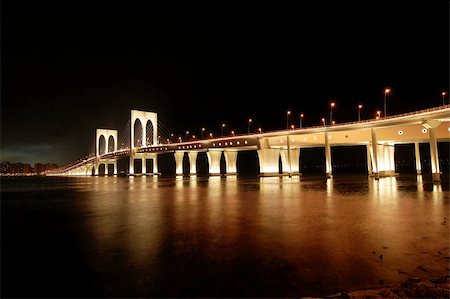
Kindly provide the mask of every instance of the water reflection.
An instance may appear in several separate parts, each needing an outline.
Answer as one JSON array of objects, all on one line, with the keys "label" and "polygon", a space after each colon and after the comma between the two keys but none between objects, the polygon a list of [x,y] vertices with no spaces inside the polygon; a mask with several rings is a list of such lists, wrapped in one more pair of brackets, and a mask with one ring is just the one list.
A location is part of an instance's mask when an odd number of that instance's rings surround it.
[{"label": "water reflection", "polygon": [[[86,277],[93,277],[91,283],[102,289],[101,295],[109,297],[260,297],[324,296],[340,290],[377,286],[381,280],[389,284],[405,280],[405,273],[423,278],[447,274],[449,250],[449,229],[443,218],[449,219],[449,186],[431,184],[416,176],[411,179],[383,178],[379,180],[356,177],[311,178],[267,177],[242,179],[235,176],[202,178],[194,176],[163,179],[153,176],[126,177],[111,177],[75,178],[60,183],[60,187],[76,198],[66,200],[56,213],[69,210],[71,230],[76,232],[74,239],[78,249],[76,259],[88,269],[89,273],[80,273]],[[42,207],[38,201],[28,203],[28,210],[38,215]],[[61,235],[50,240],[61,240]]]}]

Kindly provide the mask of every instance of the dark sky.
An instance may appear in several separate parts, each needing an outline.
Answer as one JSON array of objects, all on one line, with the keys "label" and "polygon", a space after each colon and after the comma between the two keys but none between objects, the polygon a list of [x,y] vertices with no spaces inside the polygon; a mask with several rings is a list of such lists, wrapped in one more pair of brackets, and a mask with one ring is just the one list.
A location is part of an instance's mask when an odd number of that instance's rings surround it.
[{"label": "dark sky", "polygon": [[382,109],[384,86],[392,87],[392,94],[388,98],[388,115],[442,105],[441,91],[449,89],[449,1],[427,1],[396,4],[391,1],[362,1],[355,3],[312,1],[316,4],[277,5],[275,1],[267,5],[243,6],[239,3],[221,2],[222,6],[160,6],[153,2],[71,1],[8,1],[2,1],[1,62],[1,160],[67,164],[93,151],[95,128],[117,128],[120,134],[127,124],[130,108],[158,112],[160,121],[170,132],[199,131],[202,126],[219,134],[222,121],[240,133],[247,130],[247,118],[251,116],[264,130],[280,129],[285,127],[287,109],[292,109],[296,120],[301,111],[305,113],[304,126],[320,125],[320,117],[329,117],[329,100],[336,99],[334,117],[338,123],[357,119],[357,103],[363,103],[362,118],[373,118],[376,109]]}]

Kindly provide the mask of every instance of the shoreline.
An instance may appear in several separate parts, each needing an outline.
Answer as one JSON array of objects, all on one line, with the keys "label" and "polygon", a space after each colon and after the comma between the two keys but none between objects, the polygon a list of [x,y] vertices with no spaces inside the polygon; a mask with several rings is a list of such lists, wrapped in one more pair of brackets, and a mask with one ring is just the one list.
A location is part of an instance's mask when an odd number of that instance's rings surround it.
[{"label": "shoreline", "polygon": [[398,284],[387,285],[382,287],[377,287],[365,289],[349,291],[344,291],[328,296],[323,297],[326,298],[450,298],[450,275],[446,275],[434,278],[421,280],[416,277],[410,277],[402,283]]}]

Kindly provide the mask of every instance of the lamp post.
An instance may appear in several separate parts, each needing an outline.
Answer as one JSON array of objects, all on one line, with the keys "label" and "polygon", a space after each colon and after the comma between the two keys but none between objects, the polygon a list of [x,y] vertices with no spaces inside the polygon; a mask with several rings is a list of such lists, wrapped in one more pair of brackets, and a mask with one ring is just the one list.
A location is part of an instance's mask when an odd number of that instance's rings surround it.
[{"label": "lamp post", "polygon": [[376,119],[379,119],[381,114],[381,111],[379,110],[377,111],[377,115]]},{"label": "lamp post", "polygon": [[444,91],[441,93],[442,97],[443,105],[445,105],[445,95],[447,95],[447,92]]},{"label": "lamp post", "polygon": [[388,95],[391,91],[391,89],[389,88],[385,88],[384,93],[384,117],[388,116],[387,115],[386,108],[386,101],[387,93]]},{"label": "lamp post", "polygon": [[223,123],[221,127],[221,137],[223,137],[223,132],[225,125],[225,123]]},{"label": "lamp post", "polygon": [[335,102],[331,102],[330,105],[330,125],[332,122],[332,112],[334,106],[335,108]]},{"label": "lamp post", "polygon": [[286,126],[286,130],[290,129],[289,128],[289,117],[291,113],[291,111],[289,110],[287,111]]},{"label": "lamp post", "polygon": [[324,126],[326,125],[325,120],[325,118],[322,118],[323,127]]},{"label": "lamp post", "polygon": [[250,134],[250,125],[252,121],[252,118],[249,118],[248,121],[248,134]]},{"label": "lamp post", "polygon": [[358,121],[362,121],[361,120],[360,112],[363,106],[364,105],[360,104],[358,106]]},{"label": "lamp post", "polygon": [[211,138],[213,138],[213,133],[210,133],[209,136]]},{"label": "lamp post", "polygon": [[182,138],[181,137],[177,138],[179,139],[179,143],[183,142],[182,141]]},{"label": "lamp post", "polygon": [[233,129],[231,132],[232,136],[235,136],[235,131]]},{"label": "lamp post", "polygon": [[292,123],[291,128],[291,129],[295,129],[295,127]]},{"label": "lamp post", "polygon": [[302,112],[300,115],[300,123],[299,127],[301,130],[302,126],[302,120],[304,116],[304,115]]},{"label": "lamp post", "polygon": [[261,133],[262,133],[262,128],[258,128],[258,132]]},{"label": "lamp post", "polygon": [[188,140],[189,131],[186,131],[186,136],[185,141],[189,141]]},{"label": "lamp post", "polygon": [[205,130],[207,130],[203,127],[201,130],[201,139],[203,139],[203,136]]}]

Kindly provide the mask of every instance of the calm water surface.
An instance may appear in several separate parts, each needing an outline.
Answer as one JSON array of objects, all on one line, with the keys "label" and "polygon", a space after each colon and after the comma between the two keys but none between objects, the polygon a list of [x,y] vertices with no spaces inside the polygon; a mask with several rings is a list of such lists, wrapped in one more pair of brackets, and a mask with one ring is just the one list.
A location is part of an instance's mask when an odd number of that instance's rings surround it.
[{"label": "calm water surface", "polygon": [[400,282],[411,276],[426,278],[449,274],[449,203],[448,178],[439,186],[413,177],[388,178],[377,181],[363,177],[344,176],[328,180],[320,178],[199,178],[165,179],[153,177],[25,178],[1,178],[1,285],[3,297],[267,297],[324,296],[338,292]]}]

